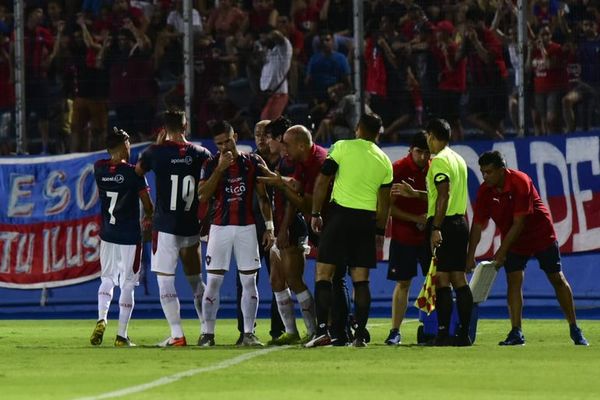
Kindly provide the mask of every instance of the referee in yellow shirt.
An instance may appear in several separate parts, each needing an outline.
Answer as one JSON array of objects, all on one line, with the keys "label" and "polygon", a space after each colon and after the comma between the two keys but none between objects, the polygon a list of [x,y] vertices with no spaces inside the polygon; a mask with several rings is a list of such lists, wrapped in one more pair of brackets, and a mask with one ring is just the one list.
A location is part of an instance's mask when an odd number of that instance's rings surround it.
[{"label": "referee in yellow shirt", "polygon": [[[371,299],[369,284],[369,270],[377,266],[377,245],[382,246],[383,236],[389,213],[390,197],[390,190],[393,178],[392,164],[387,155],[377,146],[376,141],[382,126],[381,118],[374,114],[362,114],[356,132],[356,139],[338,141],[331,148],[314,187],[311,226],[316,233],[321,232],[316,270],[315,296],[317,319],[317,334],[304,346],[308,347],[325,346],[331,344],[331,338],[327,330],[327,326],[332,300],[332,279],[337,265],[349,266],[354,289],[355,318],[358,325],[353,346],[358,347],[366,347],[365,330],[369,314]],[[326,222],[324,226],[320,212],[326,200],[331,201]],[[331,199],[326,199],[330,180],[335,177]]]},{"label": "referee in yellow shirt", "polygon": [[[431,256],[435,248],[437,260],[436,307],[438,322],[438,333],[432,344],[438,346],[468,346],[472,344],[468,335],[473,303],[473,297],[465,276],[469,231],[465,216],[466,214],[468,190],[467,183],[467,166],[463,158],[448,146],[451,130],[448,122],[442,119],[432,119],[426,129],[428,146],[433,157],[426,178],[427,191],[416,191],[406,182],[394,185],[392,193],[410,197],[418,197],[428,201],[428,207],[426,233],[430,240],[429,252]],[[460,328],[456,338],[449,338],[449,327],[451,319],[453,301],[450,285],[454,288],[460,323]]]}]

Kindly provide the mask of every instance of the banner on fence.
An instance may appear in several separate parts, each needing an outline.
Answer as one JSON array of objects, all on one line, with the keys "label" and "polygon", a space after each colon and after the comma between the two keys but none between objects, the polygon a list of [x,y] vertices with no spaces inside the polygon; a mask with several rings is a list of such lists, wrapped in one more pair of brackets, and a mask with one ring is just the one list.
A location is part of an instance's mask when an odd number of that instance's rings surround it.
[{"label": "banner on fence", "polygon": [[[98,192],[94,182],[93,165],[96,160],[106,157],[106,152],[45,157],[9,158],[0,160],[0,287],[31,288],[63,286],[95,278],[99,273],[99,211]],[[468,206],[468,215],[472,215],[472,202],[482,179],[477,162],[479,153],[489,150],[498,150],[504,154],[509,168],[516,168],[531,176],[543,200],[549,207],[553,217],[560,247],[563,253],[600,250],[600,139],[598,135],[583,134],[540,138],[529,138],[498,142],[484,141],[459,143],[451,146],[466,159],[469,169],[469,190],[471,201]],[[477,255],[490,256],[500,243],[494,226],[491,222],[483,232]],[[409,149],[404,145],[390,145],[383,148],[393,161],[403,157]],[[133,161],[145,146],[141,144],[132,147]],[[252,143],[244,142],[243,149],[247,151]],[[207,143],[208,149],[215,151],[211,143]],[[149,176],[151,188],[154,180]]]}]

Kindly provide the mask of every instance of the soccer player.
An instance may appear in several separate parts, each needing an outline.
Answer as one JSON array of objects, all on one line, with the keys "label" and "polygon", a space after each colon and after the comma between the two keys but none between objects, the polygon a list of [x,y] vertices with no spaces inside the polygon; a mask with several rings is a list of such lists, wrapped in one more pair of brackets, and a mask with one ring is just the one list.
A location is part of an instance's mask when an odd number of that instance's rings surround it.
[{"label": "soccer player", "polygon": [[101,282],[98,292],[98,311],[99,317],[90,339],[92,345],[101,345],[107,322],[107,315],[113,295],[114,286],[120,286],[118,333],[114,342],[114,346],[135,346],[128,337],[128,325],[134,305],[134,290],[139,281],[141,246],[140,214],[139,201],[142,201],[144,212],[143,224],[145,229],[150,229],[153,212],[153,207],[149,194],[149,190],[146,180],[135,173],[135,167],[128,163],[130,152],[129,136],[125,131],[116,129],[107,136],[106,145],[111,158],[97,161],[94,166],[95,179],[98,188],[101,205],[100,257],[101,269]]},{"label": "soccer player", "polygon": [[[420,199],[397,196],[393,200],[390,211],[392,223],[391,237],[387,278],[396,282],[392,300],[392,328],[384,344],[397,345],[401,343],[400,327],[407,308],[410,285],[412,280],[417,274],[417,262],[421,267],[421,271],[426,275],[430,261],[427,257],[425,246],[425,234],[424,230],[426,222],[427,202]],[[408,154],[403,158],[393,163],[394,183],[408,182],[417,190],[426,190],[425,180],[429,165],[430,153],[424,131],[420,131],[413,136]]]},{"label": "soccer player", "polygon": [[[467,205],[467,166],[463,158],[449,147],[451,128],[447,121],[440,119],[431,119],[426,128],[427,141],[430,152],[434,154],[426,178],[427,192],[415,190],[408,182],[393,185],[392,193],[427,200],[428,204],[426,234],[429,241],[427,247],[429,259],[435,253],[437,259],[436,308],[438,320],[438,332],[431,344],[437,346],[472,346],[471,340],[468,335],[473,303],[473,297],[465,276],[467,247],[469,239],[469,231],[465,216]],[[453,305],[451,285],[454,289],[460,322],[460,328],[456,338],[450,338],[449,331]]]},{"label": "soccer player", "polygon": [[200,227],[198,220],[198,199],[196,194],[202,165],[211,155],[207,149],[190,143],[185,138],[187,120],[184,111],[172,110],[164,113],[164,133],[158,138],[158,143],[150,146],[143,152],[136,166],[136,172],[141,175],[153,170],[156,178],[156,211],[153,223],[153,233],[151,270],[156,272],[162,309],[170,327],[170,336],[158,344],[160,347],[181,346],[188,345],[181,324],[179,299],[175,287],[175,272],[179,256],[181,257],[186,277],[194,293],[194,302],[200,321],[202,321],[201,300],[204,290],[204,284],[201,279],[201,267],[199,251]]},{"label": "soccer player", "polygon": [[560,252],[550,213],[542,201],[530,177],[520,171],[507,168],[502,155],[497,151],[490,151],[482,154],[479,159],[479,164],[484,180],[479,189],[476,200],[468,250],[468,269],[473,269],[475,265],[475,252],[481,237],[482,230],[491,217],[501,234],[501,243],[493,258],[497,264],[505,267],[507,280],[507,299],[512,328],[505,340],[498,345],[525,345],[525,338],[521,330],[523,301],[522,288],[526,263],[533,256],[539,261],[540,267],[546,274],[555,291],[557,299],[570,326],[570,335],[575,345],[589,345],[576,321],[575,306],[570,286],[561,270]]},{"label": "soccer player", "polygon": [[[279,188],[275,186],[274,197],[274,219],[276,239],[276,243],[271,249],[271,268],[270,281],[277,302],[277,306],[285,327],[285,332],[280,336],[268,344],[283,345],[298,343],[300,339],[295,320],[294,304],[291,298],[291,291],[298,297],[310,292],[303,278],[305,259],[305,250],[308,245],[308,232],[304,217],[300,211],[289,203],[284,192]],[[287,129],[291,126],[291,122],[283,116],[267,125],[266,131],[271,152],[280,155],[275,171],[282,177],[292,177],[296,170],[296,164],[287,156],[282,140]],[[301,304],[302,313],[306,326],[308,338],[315,333],[316,320],[313,308],[304,309]],[[299,190],[299,182],[295,181],[296,190]],[[286,184],[282,179],[280,187]]]},{"label": "soccer player", "polygon": [[265,165],[264,160],[254,153],[239,152],[236,147],[237,135],[227,121],[218,121],[210,128],[218,153],[203,165],[199,190],[199,196],[202,201],[213,201],[215,213],[211,224],[206,254],[207,286],[203,298],[203,332],[199,342],[199,346],[214,346],[216,318],[220,303],[220,288],[223,282],[224,274],[229,270],[232,250],[234,252],[242,288],[241,306],[244,319],[244,335],[241,346],[263,346],[254,333],[254,328],[259,302],[256,280],[257,273],[260,268],[259,244],[256,233],[255,218],[252,205],[255,190],[257,194],[266,229],[261,244],[268,250],[274,242],[274,228],[271,205],[263,184],[259,184],[256,179],[261,170],[259,165]]},{"label": "soccer player", "polygon": [[[388,157],[376,144],[382,125],[380,117],[373,114],[362,114],[356,130],[356,139],[337,141],[332,147],[315,183],[311,219],[312,230],[316,232],[322,231],[316,268],[316,278],[315,293],[317,316],[317,332],[314,338],[306,343],[305,347],[325,346],[331,344],[331,338],[327,330],[327,321],[330,313],[332,293],[332,281],[337,265],[349,265],[354,288],[355,317],[358,325],[353,343],[353,347],[366,347],[366,326],[369,314],[371,299],[369,284],[369,270],[377,266],[377,244],[382,247],[383,237],[389,214],[390,200],[390,189],[393,179],[393,171],[391,162]],[[324,226],[321,212],[324,202],[330,201],[328,221]],[[331,199],[327,198],[329,184],[335,175]]]}]

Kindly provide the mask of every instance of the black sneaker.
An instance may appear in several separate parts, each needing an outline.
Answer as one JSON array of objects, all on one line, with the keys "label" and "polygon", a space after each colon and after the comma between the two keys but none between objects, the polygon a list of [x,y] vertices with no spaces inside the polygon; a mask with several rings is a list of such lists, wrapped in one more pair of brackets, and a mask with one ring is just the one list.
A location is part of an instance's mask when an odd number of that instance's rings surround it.
[{"label": "black sneaker", "polygon": [[215,346],[215,335],[213,334],[202,334],[198,341],[198,346],[203,347],[210,347]]},{"label": "black sneaker", "polygon": [[401,344],[401,335],[399,330],[397,329],[391,329],[387,338],[384,343],[389,346],[393,346]]},{"label": "black sneaker", "polygon": [[575,345],[579,345],[588,346],[589,342],[587,340],[583,335],[582,330],[576,325],[574,325],[570,327],[570,336],[573,341]]},{"label": "black sneaker", "polygon": [[521,330],[517,328],[513,328],[509,333],[504,341],[497,343],[501,346],[508,346],[525,345],[525,338]]}]

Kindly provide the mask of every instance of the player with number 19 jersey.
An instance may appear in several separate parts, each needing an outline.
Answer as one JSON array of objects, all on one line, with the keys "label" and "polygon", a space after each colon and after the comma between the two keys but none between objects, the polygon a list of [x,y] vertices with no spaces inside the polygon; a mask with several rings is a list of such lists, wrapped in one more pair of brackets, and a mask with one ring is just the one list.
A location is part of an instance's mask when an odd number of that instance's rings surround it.
[{"label": "player with number 19 jersey", "polygon": [[206,148],[189,143],[180,143],[168,140],[161,144],[150,145],[142,154],[139,163],[144,172],[154,171],[156,182],[156,204],[153,225],[153,230],[180,236],[193,236],[198,234],[200,228],[197,216],[198,204],[197,188],[203,163],[212,156]]},{"label": "player with number 19 jersey", "polygon": [[101,204],[101,213],[102,219],[100,236],[103,241],[125,245],[136,245],[141,242],[139,192],[149,191],[146,179],[137,175],[135,171],[135,166],[124,162],[116,164],[111,163],[109,159],[97,161],[94,165],[95,179],[98,187]]}]

